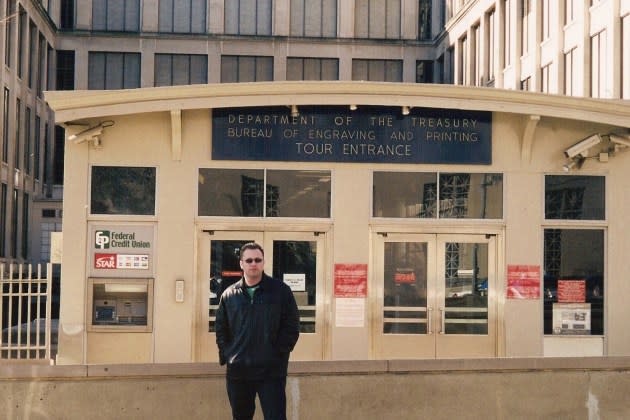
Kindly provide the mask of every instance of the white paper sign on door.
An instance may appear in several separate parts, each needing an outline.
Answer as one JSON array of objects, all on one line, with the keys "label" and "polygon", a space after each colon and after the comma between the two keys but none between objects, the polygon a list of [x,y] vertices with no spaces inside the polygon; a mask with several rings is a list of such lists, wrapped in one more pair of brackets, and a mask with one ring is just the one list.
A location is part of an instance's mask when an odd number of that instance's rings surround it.
[{"label": "white paper sign on door", "polygon": [[306,281],[305,278],[305,274],[293,274],[285,273],[283,276],[283,282],[289,286],[293,292],[302,292],[306,290],[305,285]]},{"label": "white paper sign on door", "polygon": [[336,318],[335,323],[337,327],[365,327],[365,299],[361,298],[336,298]]}]

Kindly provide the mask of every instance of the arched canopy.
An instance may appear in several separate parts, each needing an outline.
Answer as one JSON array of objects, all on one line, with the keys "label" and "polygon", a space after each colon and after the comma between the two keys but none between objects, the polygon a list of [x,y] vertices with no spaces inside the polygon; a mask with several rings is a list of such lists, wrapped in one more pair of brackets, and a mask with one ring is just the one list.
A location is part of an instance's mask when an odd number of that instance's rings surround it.
[{"label": "arched canopy", "polygon": [[630,101],[582,98],[509,90],[449,85],[364,82],[337,82],[301,81],[297,82],[268,82],[196,85],[104,91],[50,91],[45,93],[46,100],[55,113],[56,122],[61,124],[83,119],[151,112],[164,112],[194,109],[254,106],[303,105],[376,105],[422,107],[489,111],[584,121],[630,128]]}]

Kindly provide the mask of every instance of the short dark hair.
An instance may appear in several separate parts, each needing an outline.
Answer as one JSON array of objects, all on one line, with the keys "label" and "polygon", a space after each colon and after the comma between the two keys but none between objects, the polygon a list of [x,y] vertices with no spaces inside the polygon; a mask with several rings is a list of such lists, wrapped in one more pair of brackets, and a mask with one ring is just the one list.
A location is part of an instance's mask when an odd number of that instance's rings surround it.
[{"label": "short dark hair", "polygon": [[262,246],[257,243],[253,242],[248,242],[243,245],[240,249],[240,254],[239,254],[241,258],[245,250],[259,250],[262,254],[264,258],[264,251],[262,247]]}]

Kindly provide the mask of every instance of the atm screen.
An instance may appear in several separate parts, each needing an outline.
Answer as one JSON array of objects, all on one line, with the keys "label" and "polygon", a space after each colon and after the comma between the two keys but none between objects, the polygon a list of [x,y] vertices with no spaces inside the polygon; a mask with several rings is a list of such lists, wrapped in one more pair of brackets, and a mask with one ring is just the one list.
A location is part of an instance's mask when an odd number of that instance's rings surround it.
[{"label": "atm screen", "polygon": [[116,306],[95,306],[95,322],[102,322],[100,323],[109,322],[113,322],[115,319]]}]

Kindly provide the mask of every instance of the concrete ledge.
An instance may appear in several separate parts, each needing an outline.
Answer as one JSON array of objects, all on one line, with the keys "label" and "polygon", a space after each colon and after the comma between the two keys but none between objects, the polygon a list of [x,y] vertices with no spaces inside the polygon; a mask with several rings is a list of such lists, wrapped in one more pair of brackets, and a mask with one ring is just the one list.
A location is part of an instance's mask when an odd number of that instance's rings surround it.
[{"label": "concrete ledge", "polygon": [[[290,420],[317,420],[335,418],[347,420],[384,419],[429,419],[433,420],[472,419],[613,419],[630,418],[627,392],[630,388],[630,357],[610,357],[606,358],[544,358],[440,360],[407,360],[292,362],[287,383],[287,413]],[[149,419],[153,420],[231,418],[229,404],[225,389],[224,368],[215,363],[64,366],[47,366],[3,363],[0,367],[0,412],[7,419],[128,420]],[[254,420],[263,420],[258,408]]]},{"label": "concrete ledge", "polygon": [[[363,360],[341,361],[294,361],[289,363],[289,376],[326,375],[353,375],[395,373],[470,372],[541,371],[581,370],[599,370],[630,371],[630,357],[590,357],[588,358],[515,358],[469,359],[415,360]],[[51,366],[38,364],[32,365],[22,363],[3,362],[0,366],[0,378],[7,379],[68,378],[129,377],[152,377],[161,376],[184,377],[201,377],[224,376],[225,368],[216,363],[137,364]]]},{"label": "concrete ledge", "polygon": [[225,368],[216,363],[180,363],[176,364],[136,364],[114,365],[91,365],[87,366],[87,377],[142,377],[165,376],[181,377],[200,376],[219,376],[223,377],[225,374]]}]

